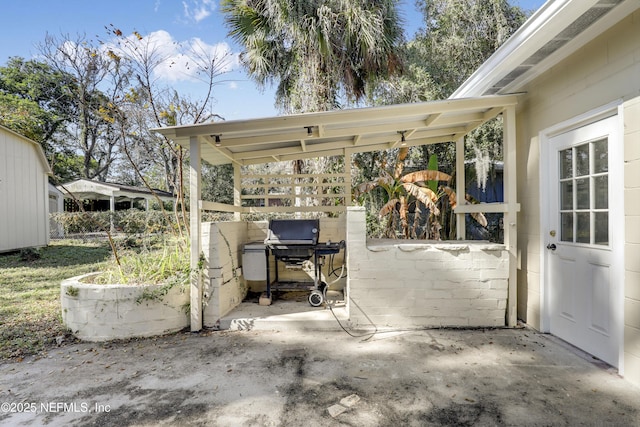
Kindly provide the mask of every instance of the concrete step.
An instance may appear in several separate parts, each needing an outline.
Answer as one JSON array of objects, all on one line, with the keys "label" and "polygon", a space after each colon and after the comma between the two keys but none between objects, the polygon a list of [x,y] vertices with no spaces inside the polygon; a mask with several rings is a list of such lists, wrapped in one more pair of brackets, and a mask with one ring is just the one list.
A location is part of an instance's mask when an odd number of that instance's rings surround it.
[{"label": "concrete step", "polygon": [[259,305],[256,301],[245,301],[220,320],[220,330],[266,330],[289,331],[323,331],[342,330],[338,321],[344,326],[348,328],[348,313],[344,302],[339,301],[334,304],[331,309],[326,305],[312,308],[306,300],[294,299],[282,299],[276,298],[270,306]]}]

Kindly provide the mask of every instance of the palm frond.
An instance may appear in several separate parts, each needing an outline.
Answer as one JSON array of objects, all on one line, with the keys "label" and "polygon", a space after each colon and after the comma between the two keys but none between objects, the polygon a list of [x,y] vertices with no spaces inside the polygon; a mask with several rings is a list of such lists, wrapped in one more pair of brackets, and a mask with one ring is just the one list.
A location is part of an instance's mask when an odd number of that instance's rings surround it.
[{"label": "palm frond", "polygon": [[455,209],[457,205],[457,199],[456,192],[451,188],[447,186],[444,186],[440,188],[446,193],[448,197],[449,203],[452,209]]},{"label": "palm frond", "polygon": [[382,170],[381,175],[377,180],[380,186],[381,185],[392,185],[395,181],[394,177],[389,174],[386,170]]},{"label": "palm frond", "polygon": [[394,211],[396,208],[396,206],[399,201],[399,199],[395,198],[390,200],[380,209],[379,214],[380,217],[383,217]]},{"label": "palm frond", "polygon": [[405,183],[410,183],[432,181],[447,181],[451,180],[451,176],[443,172],[438,171],[434,170],[421,170],[404,175],[400,180]]},{"label": "palm frond", "polygon": [[397,158],[397,159],[394,171],[394,176],[397,178],[395,179],[400,178],[404,169],[404,162],[407,156],[409,151],[409,147],[401,147],[398,153]]},{"label": "palm frond", "polygon": [[409,238],[408,215],[409,211],[409,207],[407,202],[407,198],[403,196],[400,199],[400,206],[399,213],[400,215],[402,232],[405,238]]},{"label": "palm frond", "polygon": [[475,221],[483,227],[487,227],[488,223],[488,222],[484,214],[479,212],[477,213],[470,213],[470,214]]},{"label": "palm frond", "polygon": [[435,203],[438,198],[436,194],[432,192],[429,188],[416,185],[412,183],[404,183],[403,186],[407,192],[413,196],[427,207],[433,215],[439,215],[440,212],[438,208]]},{"label": "palm frond", "polygon": [[378,187],[378,183],[376,179],[375,181],[370,181],[362,183],[355,187],[354,192],[354,197],[358,197],[363,194],[369,192],[375,188]]},{"label": "palm frond", "polygon": [[[449,187],[442,187],[442,190],[447,194],[449,199],[449,203],[452,209],[455,209],[457,206],[457,199],[455,191]],[[483,227],[487,227],[488,222],[484,214],[479,212],[477,213],[469,213],[475,221]],[[465,205],[470,204],[477,204],[478,202],[474,199],[469,194],[465,194]]]}]

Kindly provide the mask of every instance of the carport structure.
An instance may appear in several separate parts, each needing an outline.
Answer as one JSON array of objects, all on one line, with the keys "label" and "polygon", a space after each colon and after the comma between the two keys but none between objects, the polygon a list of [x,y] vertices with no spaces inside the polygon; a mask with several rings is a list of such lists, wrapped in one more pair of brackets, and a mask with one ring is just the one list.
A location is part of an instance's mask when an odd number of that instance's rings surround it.
[{"label": "carport structure", "polygon": [[[233,212],[239,220],[242,213],[283,211],[294,212],[327,212],[344,211],[351,203],[351,167],[349,159],[355,153],[376,151],[401,147],[456,142],[456,179],[455,186],[458,202],[456,209],[458,239],[465,239],[465,215],[473,212],[504,213],[505,248],[508,253],[508,294],[506,312],[506,324],[513,327],[516,323],[517,214],[519,210],[516,188],[516,141],[515,116],[517,95],[502,95],[335,111],[160,128],[154,130],[190,150],[190,199],[191,263],[192,271],[197,271],[202,248],[201,215],[202,210]],[[345,156],[345,163],[343,193],[335,195],[344,199],[344,206],[268,207],[268,195],[264,206],[243,206],[241,166],[323,157],[325,156]],[[469,132],[499,115],[503,116],[505,201],[500,203],[468,205],[464,203],[464,138]],[[203,160],[212,165],[232,164],[234,168],[234,205],[201,200],[201,165]],[[199,331],[203,325],[203,285],[201,275],[193,274],[191,284],[191,331]]]}]

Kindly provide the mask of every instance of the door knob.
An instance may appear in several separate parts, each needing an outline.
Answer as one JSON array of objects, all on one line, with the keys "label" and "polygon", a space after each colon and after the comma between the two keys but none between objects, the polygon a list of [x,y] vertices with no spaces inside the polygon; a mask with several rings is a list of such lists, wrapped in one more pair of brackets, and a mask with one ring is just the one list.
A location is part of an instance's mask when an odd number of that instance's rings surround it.
[{"label": "door knob", "polygon": [[556,249],[556,245],[552,243],[546,246],[547,249],[555,251]]}]

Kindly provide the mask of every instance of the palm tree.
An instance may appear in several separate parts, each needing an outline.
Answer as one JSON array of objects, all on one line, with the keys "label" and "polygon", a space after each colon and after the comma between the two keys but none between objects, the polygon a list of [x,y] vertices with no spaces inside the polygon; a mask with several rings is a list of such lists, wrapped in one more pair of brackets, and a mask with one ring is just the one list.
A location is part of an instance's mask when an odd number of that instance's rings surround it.
[{"label": "palm tree", "polygon": [[396,0],[222,0],[222,8],[230,36],[244,48],[240,59],[252,78],[262,86],[277,83],[276,103],[284,113],[323,111],[339,108],[341,98],[350,102],[360,100],[365,94],[369,84],[397,73],[401,70],[400,58],[395,52],[402,41],[402,23],[398,15]]}]

